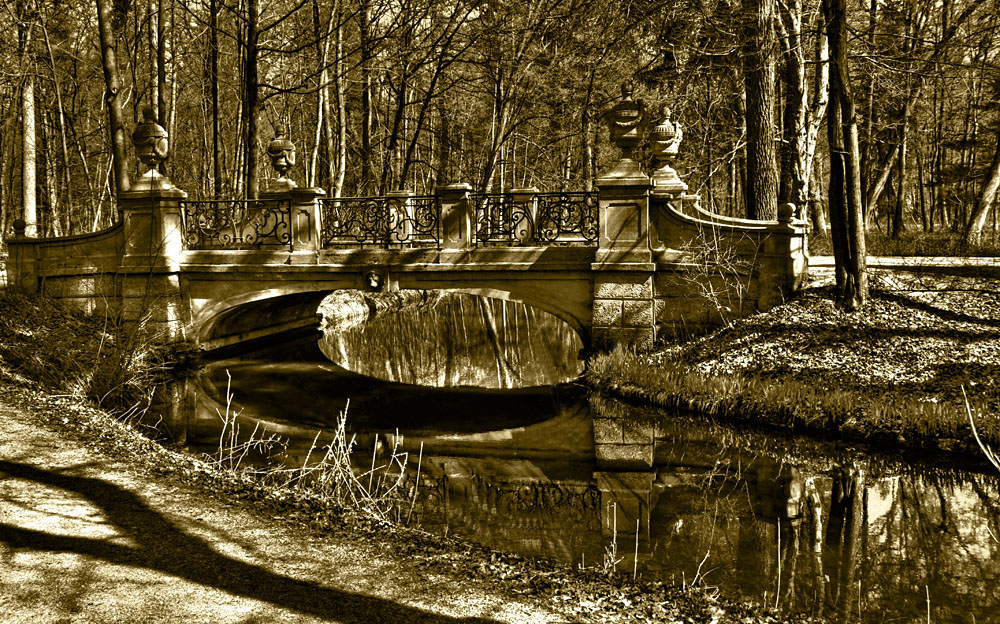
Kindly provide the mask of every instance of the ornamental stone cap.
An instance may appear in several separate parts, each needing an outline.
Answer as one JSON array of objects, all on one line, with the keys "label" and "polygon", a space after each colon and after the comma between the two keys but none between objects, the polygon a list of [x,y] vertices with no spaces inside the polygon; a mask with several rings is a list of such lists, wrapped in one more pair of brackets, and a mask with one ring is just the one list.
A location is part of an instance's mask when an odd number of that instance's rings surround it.
[{"label": "ornamental stone cap", "polygon": [[143,108],[143,121],[137,125],[131,136],[135,151],[136,157],[146,168],[146,173],[130,186],[130,190],[144,191],[173,189],[173,187],[167,178],[158,172],[158,168],[167,158],[169,148],[167,131],[157,123],[152,108],[147,106]]}]

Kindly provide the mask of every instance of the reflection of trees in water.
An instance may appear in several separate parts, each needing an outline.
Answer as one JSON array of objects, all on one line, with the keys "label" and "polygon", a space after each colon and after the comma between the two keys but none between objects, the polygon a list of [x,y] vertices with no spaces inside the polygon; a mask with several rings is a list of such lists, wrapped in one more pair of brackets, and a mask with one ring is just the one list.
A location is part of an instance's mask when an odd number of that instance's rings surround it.
[{"label": "reflection of trees in water", "polygon": [[337,363],[354,372],[398,382],[440,386],[521,387],[550,384],[576,377],[580,370],[578,354],[581,345],[574,331],[558,318],[516,302],[476,297],[457,293],[449,293],[442,296],[432,305],[407,308],[393,313],[379,315],[360,326],[324,336],[324,350]]},{"label": "reflection of trees in water", "polygon": [[666,581],[691,581],[699,570],[705,583],[792,611],[822,615],[838,622],[926,621],[928,592],[933,622],[993,622],[1000,610],[1000,545],[991,535],[1000,518],[1000,496],[995,479],[972,475],[965,480],[908,474],[875,479],[861,467],[846,466],[806,476],[789,464],[758,457],[744,464],[745,457],[727,461],[725,454],[712,457],[711,470],[695,457],[693,445],[687,445],[682,465],[658,465],[650,518],[648,555],[639,565],[649,574]]}]

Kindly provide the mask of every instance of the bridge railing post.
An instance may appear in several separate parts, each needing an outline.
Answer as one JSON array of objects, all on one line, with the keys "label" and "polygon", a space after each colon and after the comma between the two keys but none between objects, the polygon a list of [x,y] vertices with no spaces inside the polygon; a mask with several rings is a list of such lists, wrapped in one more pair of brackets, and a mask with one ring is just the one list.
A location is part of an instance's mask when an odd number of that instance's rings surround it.
[{"label": "bridge railing post", "polygon": [[520,244],[527,244],[536,239],[537,217],[537,196],[540,190],[536,187],[511,189],[512,209],[511,219],[512,233],[512,238]]},{"label": "bridge railing post", "polygon": [[309,187],[301,188],[295,187],[284,191],[262,194],[262,198],[288,202],[289,208],[290,245],[291,251],[318,252],[321,247],[320,232],[321,222],[319,198],[326,194],[322,188]]},{"label": "bridge railing post", "polygon": [[386,239],[387,243],[411,241],[412,233],[413,217],[411,199],[415,193],[407,190],[388,191],[386,206],[386,222],[387,226]]},{"label": "bridge railing post", "polygon": [[439,188],[435,191],[439,198],[440,206],[441,248],[448,250],[466,250],[472,247],[474,243],[473,221],[472,216],[473,208],[470,199],[471,185],[464,183],[454,183]]}]

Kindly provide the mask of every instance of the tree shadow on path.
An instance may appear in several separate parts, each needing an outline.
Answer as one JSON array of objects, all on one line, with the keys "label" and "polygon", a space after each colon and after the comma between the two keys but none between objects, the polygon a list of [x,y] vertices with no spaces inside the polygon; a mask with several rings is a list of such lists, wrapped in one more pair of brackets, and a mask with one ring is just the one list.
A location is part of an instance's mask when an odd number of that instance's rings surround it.
[{"label": "tree shadow on path", "polygon": [[114,564],[140,567],[158,571],[230,593],[306,614],[349,624],[367,624],[375,622],[398,622],[492,624],[498,620],[478,618],[458,618],[440,615],[380,598],[336,589],[274,573],[264,568],[227,557],[215,551],[204,541],[185,532],[149,506],[134,493],[97,478],[64,475],[23,464],[0,460],[0,474],[80,494],[101,509],[110,523],[135,540],[137,547],[126,546],[95,538],[56,535],[0,523],[0,541],[12,547],[42,551],[75,553]]}]

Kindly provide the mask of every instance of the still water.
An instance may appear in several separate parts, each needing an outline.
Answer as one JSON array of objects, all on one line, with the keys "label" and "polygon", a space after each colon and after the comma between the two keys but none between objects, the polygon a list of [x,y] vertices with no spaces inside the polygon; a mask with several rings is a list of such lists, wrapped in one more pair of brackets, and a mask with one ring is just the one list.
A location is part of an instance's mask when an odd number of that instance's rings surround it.
[{"label": "still water", "polygon": [[[787,611],[820,614],[841,622],[927,622],[929,608],[932,622],[1000,622],[1000,492],[997,477],[866,454],[846,446],[738,430],[709,423],[691,416],[638,409],[592,396],[570,380],[579,373],[578,342],[561,323],[508,303],[466,299],[390,315],[340,335],[309,338],[208,365],[195,385],[202,414],[225,404],[227,393],[244,420],[262,422],[288,440],[288,462],[300,462],[318,430],[331,427],[348,404],[348,428],[362,440],[393,439],[420,461],[422,486],[410,522],[432,532],[459,535],[491,547],[651,580],[718,587],[723,593],[780,606]],[[211,416],[192,424],[192,439],[210,443],[218,434]]]}]

